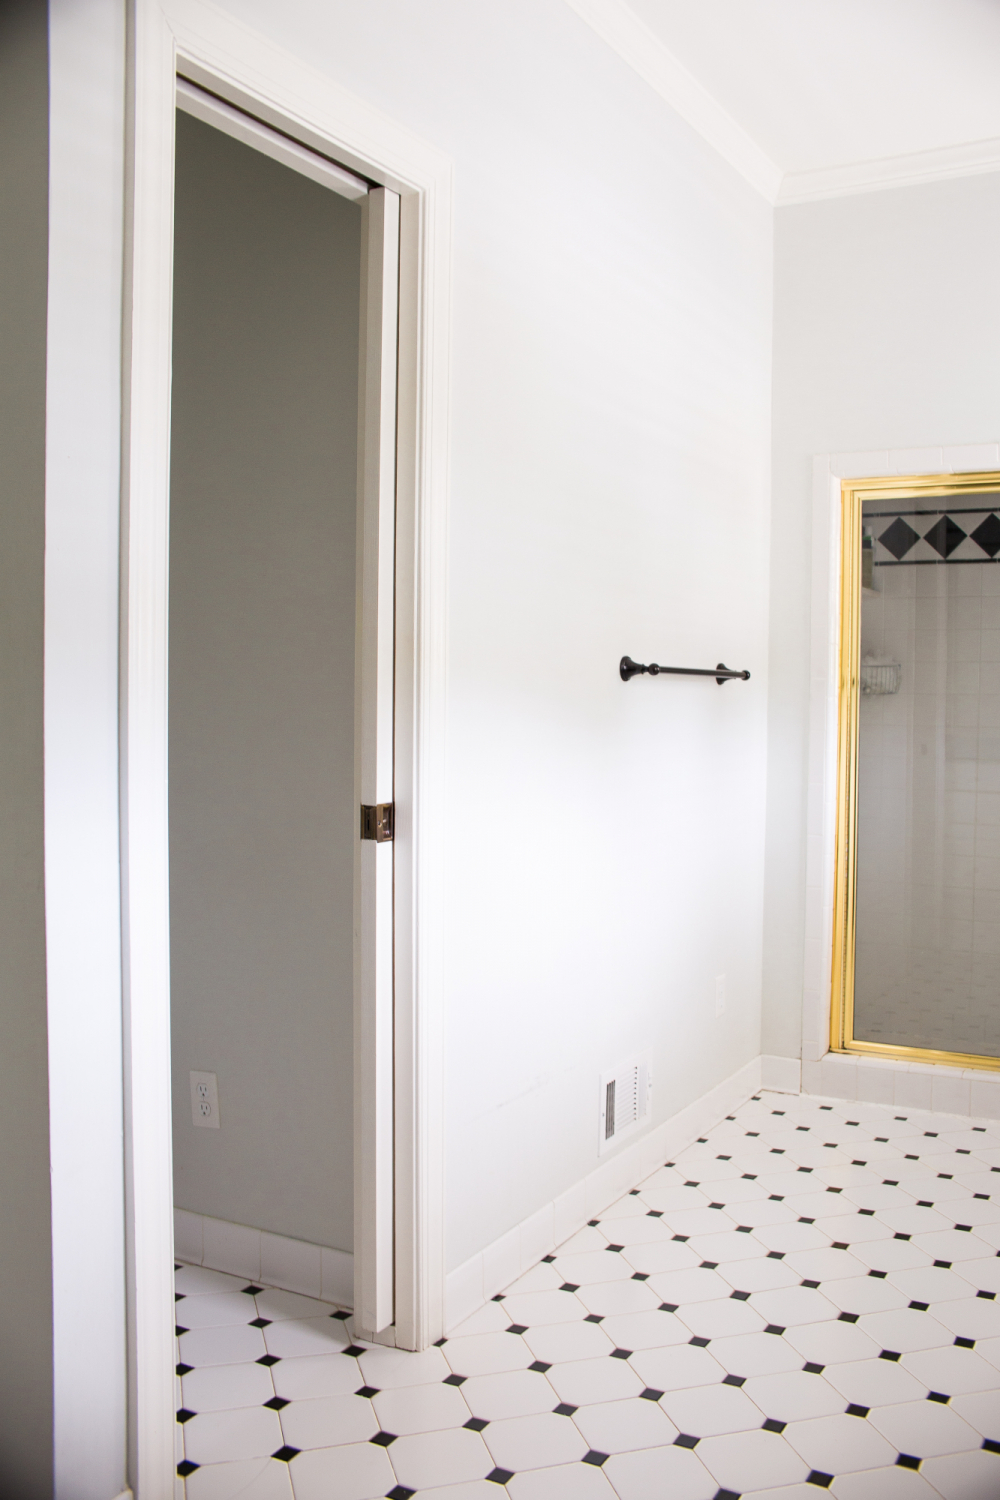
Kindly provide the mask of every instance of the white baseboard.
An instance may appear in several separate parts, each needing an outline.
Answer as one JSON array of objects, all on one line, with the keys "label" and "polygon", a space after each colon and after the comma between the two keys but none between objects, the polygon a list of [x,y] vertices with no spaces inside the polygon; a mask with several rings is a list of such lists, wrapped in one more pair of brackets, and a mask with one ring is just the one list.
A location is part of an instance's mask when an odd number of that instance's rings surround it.
[{"label": "white baseboard", "polygon": [[857,1056],[830,1052],[815,1062],[802,1062],[802,1092],[814,1095],[934,1111],[977,1118],[1000,1119],[1000,1073],[988,1070],[956,1068],[938,1064],[911,1063],[889,1058]]},{"label": "white baseboard", "polygon": [[252,1281],[322,1299],[351,1310],[354,1302],[353,1254],[176,1208],[174,1212],[175,1257],[179,1260],[247,1278]]},{"label": "white baseboard", "polygon": [[590,1218],[595,1216],[758,1090],[761,1085],[761,1057],[756,1057],[705,1095],[628,1146],[555,1199],[447,1275],[445,1289],[445,1332],[454,1328],[578,1230]]},{"label": "white baseboard", "polygon": [[799,1094],[801,1090],[801,1059],[775,1055],[763,1054],[761,1058],[761,1087],[772,1091],[793,1094]]}]

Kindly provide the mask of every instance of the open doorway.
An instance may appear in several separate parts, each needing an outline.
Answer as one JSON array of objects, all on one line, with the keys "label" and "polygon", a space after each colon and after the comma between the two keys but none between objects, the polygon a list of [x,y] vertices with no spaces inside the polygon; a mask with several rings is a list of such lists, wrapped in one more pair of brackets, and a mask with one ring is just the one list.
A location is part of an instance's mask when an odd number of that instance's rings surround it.
[{"label": "open doorway", "polygon": [[392,870],[396,279],[398,264],[398,200],[183,81],[179,86],[176,142],[169,576],[169,811],[171,1019],[175,1229],[178,1258],[357,1311],[356,1325],[373,1335],[393,1322]]}]

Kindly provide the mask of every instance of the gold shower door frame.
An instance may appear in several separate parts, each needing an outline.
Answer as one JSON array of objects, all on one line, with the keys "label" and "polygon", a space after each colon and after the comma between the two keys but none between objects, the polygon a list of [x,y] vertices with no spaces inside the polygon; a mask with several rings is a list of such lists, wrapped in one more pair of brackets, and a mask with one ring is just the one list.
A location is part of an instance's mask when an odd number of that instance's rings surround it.
[{"label": "gold shower door frame", "polygon": [[860,656],[862,581],[861,576],[862,507],[866,501],[881,500],[929,499],[938,496],[965,496],[1000,490],[1000,471],[842,480],[840,627],[838,687],[837,793],[830,1047],[832,1051],[1000,1071],[1000,1058],[864,1041],[854,1038],[854,994],[856,922]]}]

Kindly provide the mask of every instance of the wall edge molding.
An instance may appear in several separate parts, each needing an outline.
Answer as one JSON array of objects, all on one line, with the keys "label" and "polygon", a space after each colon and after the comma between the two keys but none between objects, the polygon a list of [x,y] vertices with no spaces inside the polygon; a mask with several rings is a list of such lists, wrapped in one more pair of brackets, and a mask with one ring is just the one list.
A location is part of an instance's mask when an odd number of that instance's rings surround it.
[{"label": "wall edge molding", "polygon": [[992,138],[964,144],[883,158],[872,159],[812,170],[786,173],[776,194],[776,206],[781,207],[827,199],[925,184],[1000,171],[1000,138]]},{"label": "wall edge molding", "polygon": [[623,0],[565,0],[572,10],[687,122],[720,155],[767,201],[775,204],[783,181],[783,172],[748,133]]},{"label": "wall edge molding", "polygon": [[509,1231],[447,1274],[445,1281],[445,1332],[450,1332],[578,1230],[590,1219],[650,1175],[665,1159],[678,1152],[761,1088],[761,1056],[757,1056],[676,1114],[651,1129]]}]

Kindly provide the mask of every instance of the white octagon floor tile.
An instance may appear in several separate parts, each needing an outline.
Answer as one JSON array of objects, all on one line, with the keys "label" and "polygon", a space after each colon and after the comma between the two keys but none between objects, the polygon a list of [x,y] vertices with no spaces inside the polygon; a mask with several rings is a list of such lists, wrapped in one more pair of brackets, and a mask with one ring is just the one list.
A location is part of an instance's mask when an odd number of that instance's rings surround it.
[{"label": "white octagon floor tile", "polygon": [[584,1285],[629,1278],[632,1273],[632,1267],[619,1253],[605,1250],[579,1254],[558,1254],[554,1263],[558,1272],[563,1276],[564,1280],[576,1285]]},{"label": "white octagon floor tile", "polygon": [[[352,1394],[364,1383],[355,1360],[339,1353],[283,1359],[270,1367],[270,1377],[277,1395],[290,1401]],[[268,1368],[252,1365],[248,1368]]]},{"label": "white octagon floor tile", "polygon": [[752,1296],[749,1304],[763,1319],[766,1324],[775,1324],[787,1327],[817,1322],[837,1317],[838,1308],[829,1301],[825,1293],[827,1288],[825,1283],[822,1291],[801,1286],[761,1293]]},{"label": "white octagon floor tile", "polygon": [[759,1312],[746,1301],[734,1298],[730,1295],[721,1299],[690,1304],[678,1310],[677,1316],[690,1330],[691,1334],[708,1339],[760,1332],[764,1330],[766,1322]]},{"label": "white octagon floor tile", "polygon": [[573,1415],[573,1421],[583,1436],[589,1449],[609,1454],[663,1446],[673,1442],[679,1430],[658,1403],[651,1399],[633,1398],[581,1406]]},{"label": "white octagon floor tile", "polygon": [[722,1486],[737,1494],[748,1494],[757,1489],[797,1483],[806,1479],[810,1467],[781,1435],[762,1430],[709,1438],[700,1443],[696,1451],[702,1462]]},{"label": "white octagon floor tile", "polygon": [[270,1456],[282,1446],[283,1439],[277,1413],[264,1407],[210,1413],[196,1416],[185,1424],[184,1438],[185,1458],[199,1464],[223,1463],[245,1458],[262,1458]]},{"label": "white octagon floor tile", "polygon": [[574,1423],[564,1414],[548,1413],[505,1419],[491,1423],[484,1429],[482,1437],[493,1458],[495,1465],[513,1472],[579,1462],[588,1451],[588,1445]]},{"label": "white octagon floor tile", "polygon": [[661,1399],[660,1404],[678,1431],[700,1439],[732,1432],[756,1430],[761,1427],[764,1418],[760,1408],[743,1389],[723,1384],[713,1384],[685,1390],[667,1391]]},{"label": "white octagon floor tile", "polygon": [[498,1500],[499,1492],[495,1483],[485,1480],[477,1480],[453,1485],[425,1489],[420,1492],[420,1500]]},{"label": "white octagon floor tile", "polygon": [[241,1292],[243,1287],[247,1285],[247,1279],[203,1267],[186,1264],[179,1264],[175,1272],[175,1291],[185,1296],[232,1292]]},{"label": "white octagon floor tile", "polygon": [[994,1255],[987,1259],[975,1260],[967,1260],[957,1263],[954,1273],[978,1290],[992,1291],[1000,1296],[1000,1258]]},{"label": "white octagon floor tile", "polygon": [[[468,1318],[449,1330],[448,1337],[455,1338],[502,1331],[508,1327],[510,1320],[503,1310],[504,1304],[491,1299]],[[561,1285],[561,1278],[556,1275],[554,1279],[554,1287]],[[539,1269],[550,1271],[551,1267],[545,1263]],[[546,1286],[546,1290],[554,1289]]]},{"label": "white octagon floor tile", "polygon": [[546,1373],[561,1402],[578,1406],[640,1395],[644,1384],[627,1359],[606,1358],[581,1360],[554,1365]]},{"label": "white octagon floor tile", "polygon": [[576,1463],[556,1467],[526,1471],[513,1477],[507,1485],[507,1492],[516,1500],[614,1500],[614,1492],[601,1468],[590,1464]]},{"label": "white octagon floor tile", "polygon": [[829,1364],[824,1370],[824,1378],[847,1402],[870,1408],[921,1399],[926,1396],[928,1386],[897,1362],[876,1358],[853,1362]]},{"label": "white octagon floor tile", "polygon": [[659,1305],[661,1299],[646,1281],[631,1280],[609,1283],[603,1283],[588,1287],[581,1287],[576,1295],[588,1313],[593,1313],[604,1317],[655,1310]]},{"label": "white octagon floor tile", "polygon": [[[269,1289],[245,1293],[241,1279],[182,1265],[177,1271],[178,1360],[189,1369],[174,1385],[186,1420],[176,1428],[177,1453],[199,1466],[176,1484],[177,1500],[307,1500],[371,1500],[416,1489],[426,1500],[488,1500],[505,1489],[516,1500],[711,1500],[721,1490],[760,1500],[807,1500],[824,1489],[843,1500],[1000,1500],[1000,1458],[980,1444],[1000,1441],[1000,1173],[1000,1126],[986,1131],[924,1112],[761,1093],[632,1191],[466,1320],[442,1345],[418,1354],[358,1342],[348,1356],[354,1326],[317,1299]],[[270,1457],[283,1443],[302,1450],[287,1464]],[[280,1413],[264,1405],[273,1389],[285,1404]],[[893,1460],[912,1451],[919,1471]],[[388,1433],[385,1445],[359,1439]]]},{"label": "white octagon floor tile", "polygon": [[274,1393],[271,1376],[267,1367],[252,1362],[232,1365],[202,1367],[183,1377],[181,1384],[181,1401],[186,1409],[198,1413],[263,1405]]},{"label": "white octagon floor tile", "polygon": [[245,1459],[233,1462],[200,1467],[186,1479],[186,1500],[294,1500],[288,1465],[282,1462],[268,1459]]},{"label": "white octagon floor tile", "polygon": [[292,1402],[280,1411],[280,1421],[285,1443],[300,1449],[320,1449],[343,1443],[368,1442],[380,1428],[370,1400],[353,1394]]},{"label": "white octagon floor tile", "polygon": [[473,1431],[460,1429],[443,1432],[401,1437],[387,1450],[397,1478],[401,1484],[416,1490],[484,1478],[495,1466],[481,1435]]},{"label": "white octagon floor tile", "polygon": [[[667,1447],[611,1456],[604,1467],[618,1500],[649,1500],[661,1496],[674,1500],[713,1500],[719,1485],[692,1450],[672,1445]],[[536,1500],[548,1500],[539,1494]],[[512,1493],[521,1500],[512,1486]]]},{"label": "white octagon floor tile", "polygon": [[580,1321],[586,1316],[587,1309],[572,1292],[558,1289],[506,1295],[500,1306],[507,1318],[507,1325],[516,1324],[531,1327]]},{"label": "white octagon floor tile", "polygon": [[979,1434],[949,1405],[925,1400],[878,1408],[870,1413],[869,1423],[879,1430],[896,1450],[922,1459],[940,1455],[976,1449],[981,1445]]},{"label": "white octagon floor tile", "polygon": [[650,1276],[649,1284],[663,1302],[678,1305],[688,1305],[699,1302],[728,1297],[731,1289],[728,1283],[714,1271],[696,1266],[688,1269],[672,1271]]},{"label": "white octagon floor tile", "polygon": [[795,1370],[784,1373],[752,1377],[746,1381],[743,1390],[765,1417],[784,1422],[802,1420],[843,1413],[845,1406],[844,1398],[822,1375],[801,1370]]},{"label": "white octagon floor tile", "polygon": [[887,1279],[908,1300],[917,1300],[933,1303],[958,1300],[970,1296],[970,1282],[964,1279],[969,1262],[962,1262],[963,1272],[957,1275],[953,1270],[931,1266],[890,1272]]},{"label": "white octagon floor tile", "polygon": [[399,1436],[462,1427],[469,1419],[472,1413],[464,1397],[465,1387],[460,1388],[442,1383],[436,1384],[425,1384],[381,1391],[371,1399],[379,1429]]},{"label": "white octagon floor tile", "polygon": [[289,1466],[295,1500],[373,1500],[386,1495],[397,1482],[385,1448],[368,1443],[362,1443],[304,1452],[293,1458]]},{"label": "white octagon floor tile", "polygon": [[[469,1376],[526,1368],[532,1363],[532,1351],[520,1336],[505,1331],[455,1339],[449,1339],[443,1347],[443,1352],[451,1371]],[[377,1369],[370,1377],[371,1383],[378,1386],[385,1382],[380,1382]]]},{"label": "white octagon floor tile", "polygon": [[950,1409],[956,1412],[983,1437],[995,1441],[1000,1440],[1000,1390],[994,1390],[956,1396],[950,1404]]},{"label": "white octagon floor tile", "polygon": [[995,1389],[998,1381],[997,1370],[974,1351],[955,1346],[902,1354],[901,1364],[927,1389],[954,1395]]},{"label": "white octagon floor tile", "polygon": [[[609,1336],[603,1332],[603,1324],[584,1321],[568,1325],[556,1325],[540,1329],[528,1329],[522,1340],[534,1359],[551,1364],[568,1361],[588,1359],[611,1355],[615,1346]],[[526,1366],[532,1362],[530,1358],[525,1362]]]},{"label": "white octagon floor tile", "polygon": [[541,1261],[517,1278],[505,1291],[506,1295],[514,1295],[524,1292],[547,1291],[558,1289],[563,1279],[555,1269],[554,1264],[550,1261]]},{"label": "white octagon floor tile", "polygon": [[679,1317],[669,1312],[657,1309],[652,1311],[629,1313],[605,1318],[599,1326],[615,1347],[631,1350],[666,1347],[676,1344],[689,1342],[692,1330],[682,1322]]},{"label": "white octagon floor tile", "polygon": [[250,1323],[257,1315],[254,1298],[239,1291],[185,1297],[175,1303],[175,1319],[177,1324],[189,1329],[213,1328]]},{"label": "white octagon floor tile", "polygon": [[851,1252],[826,1248],[792,1252],[785,1257],[785,1263],[800,1279],[814,1279],[822,1282],[843,1279],[867,1273],[868,1266],[856,1258]]},{"label": "white octagon floor tile", "polygon": [[921,1472],[930,1485],[939,1492],[943,1500],[991,1500],[1000,1493],[1000,1456],[981,1449],[975,1452],[928,1459],[922,1466]]},{"label": "white octagon floor tile", "polygon": [[829,1491],[838,1500],[940,1500],[939,1492],[934,1489],[922,1475],[902,1466],[848,1475],[835,1479]]},{"label": "white octagon floor tile", "polygon": [[[359,1362],[365,1383],[379,1389],[390,1389],[444,1380],[454,1367],[450,1365],[441,1349],[433,1347],[418,1354],[386,1347],[368,1347],[360,1357]],[[449,1341],[445,1349],[459,1341]]]},{"label": "white octagon floor tile", "polygon": [[707,1349],[689,1345],[680,1345],[668,1349],[637,1351],[631,1356],[629,1363],[647,1388],[668,1391],[718,1383],[727,1372]]},{"label": "white octagon floor tile", "polygon": [[706,1260],[721,1265],[766,1256],[768,1247],[752,1234],[743,1234],[735,1230],[728,1233],[693,1236],[687,1247],[692,1251],[697,1261]]},{"label": "white octagon floor tile", "polygon": [[886,1277],[876,1277],[866,1274],[839,1280],[823,1281],[823,1291],[836,1311],[848,1312],[860,1314],[877,1312],[896,1311],[906,1308],[911,1299]]},{"label": "white octagon floor tile", "polygon": [[867,1335],[859,1325],[839,1320],[790,1328],[785,1336],[786,1340],[806,1360],[824,1365],[858,1360],[878,1356],[883,1346]]},{"label": "white octagon floor tile", "polygon": [[196,1368],[212,1365],[228,1365],[253,1361],[265,1355],[266,1349],[261,1330],[245,1325],[234,1325],[223,1327],[193,1330],[177,1339],[181,1362]]},{"label": "white octagon floor tile", "polygon": [[[628,1247],[621,1253],[621,1260],[634,1272],[650,1275],[697,1267],[702,1258],[687,1242],[667,1240],[659,1242]],[[585,1301],[585,1293],[598,1291],[602,1287],[608,1287],[610,1283],[597,1283],[587,1286],[581,1286],[578,1296]]]},{"label": "white octagon floor tile", "polygon": [[931,1310],[936,1321],[954,1335],[975,1340],[997,1338],[1000,1334],[1000,1302],[967,1296],[959,1300],[936,1302]]},{"label": "white octagon floor tile", "polygon": [[879,1348],[902,1353],[943,1347],[953,1342],[953,1335],[932,1317],[932,1313],[907,1309],[897,1311],[861,1315],[857,1326],[874,1341]]},{"label": "white octagon floor tile", "polygon": [[785,1428],[783,1436],[808,1465],[809,1469],[832,1475],[895,1464],[898,1450],[862,1416],[842,1414],[793,1422]]},{"label": "white octagon floor tile", "polygon": [[[255,1300],[258,1314],[273,1321],[292,1319],[300,1320],[321,1317],[330,1317],[336,1310],[333,1304],[290,1291],[267,1288],[256,1294]],[[334,1324],[341,1330],[340,1335],[343,1341],[347,1342],[342,1320],[336,1319]]]},{"label": "white octagon floor tile", "polygon": [[345,1338],[341,1322],[328,1316],[320,1316],[307,1319],[287,1319],[270,1323],[263,1331],[267,1352],[280,1358],[335,1353],[345,1348]]},{"label": "white octagon floor tile", "polygon": [[760,1333],[713,1340],[710,1347],[713,1355],[727,1373],[744,1377],[775,1373],[801,1368],[803,1359],[785,1338],[767,1333]]},{"label": "white octagon floor tile", "polygon": [[527,1370],[523,1370],[470,1378],[461,1385],[461,1394],[473,1415],[488,1421],[552,1411],[558,1402],[558,1397],[543,1373]]},{"label": "white octagon floor tile", "polygon": [[649,1209],[640,1216],[633,1215],[627,1218],[616,1218],[603,1221],[603,1226],[614,1241],[628,1248],[642,1244],[657,1242],[671,1239],[675,1231],[670,1222],[669,1214],[663,1215],[657,1210]]}]

